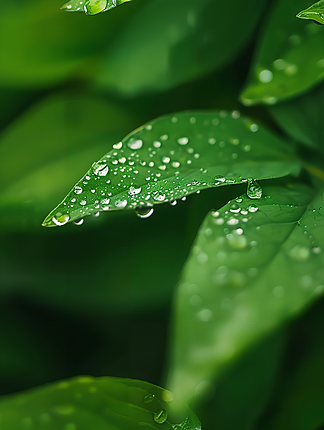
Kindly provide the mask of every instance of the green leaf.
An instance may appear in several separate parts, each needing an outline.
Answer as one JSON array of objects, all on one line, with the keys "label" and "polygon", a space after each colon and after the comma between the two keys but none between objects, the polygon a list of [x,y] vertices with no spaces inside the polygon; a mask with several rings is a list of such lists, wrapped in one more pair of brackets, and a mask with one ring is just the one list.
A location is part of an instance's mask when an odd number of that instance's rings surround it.
[{"label": "green leaf", "polygon": [[75,12],[77,11],[84,12],[88,15],[95,15],[100,13],[105,12],[123,3],[131,1],[132,0],[75,0],[71,0],[63,5],[60,9],[70,12]]},{"label": "green leaf", "polygon": [[[268,337],[264,338],[252,348],[222,374],[216,383],[214,388],[207,392],[197,410],[197,414],[201,419],[203,429],[239,430],[251,430],[253,425],[257,420],[269,401],[277,379],[279,366],[281,361],[284,343],[286,339],[286,330],[281,330]],[[264,428],[260,426],[258,429]]]},{"label": "green leaf", "polygon": [[324,24],[324,0],[320,0],[306,9],[302,11],[297,14],[297,17],[303,19],[309,19],[314,21],[317,23]]},{"label": "green leaf", "polygon": [[301,184],[292,183],[289,187],[275,186],[264,187],[262,198],[253,202],[243,195],[231,201],[220,210],[210,212],[203,223],[184,269],[177,292],[175,306],[175,324],[172,345],[171,367],[168,384],[176,398],[181,398],[184,402],[213,388],[214,382],[226,366],[234,360],[254,342],[274,330],[286,320],[299,313],[324,292],[324,202],[323,189],[316,196],[314,191]]},{"label": "green leaf", "polygon": [[241,118],[238,110],[231,113],[221,112],[187,112],[161,117],[139,128],[118,143],[103,157],[92,165],[90,169],[77,183],[65,198],[44,220],[43,225],[49,227],[60,226],[101,211],[128,209],[143,209],[142,217],[148,217],[153,211],[153,206],[167,201],[173,202],[190,194],[207,188],[249,182],[250,198],[259,198],[260,192],[257,187],[252,191],[251,180],[264,179],[284,176],[293,172],[297,173],[300,168],[299,163],[294,157],[289,147],[282,141],[247,118]]},{"label": "green leaf", "polygon": [[293,100],[269,107],[271,113],[279,125],[290,135],[297,141],[305,144],[306,146],[318,149],[322,152],[324,151],[324,131],[323,124],[324,98],[324,85],[321,84],[309,92]]},{"label": "green leaf", "polygon": [[263,34],[258,44],[250,70],[248,78],[240,98],[244,105],[252,105],[258,103],[274,104],[277,102],[296,95],[305,91],[324,78],[324,56],[323,52],[324,40],[324,31],[321,27],[308,22],[302,22],[295,17],[297,9],[308,6],[308,0],[296,0],[292,1],[278,0],[273,6]]},{"label": "green leaf", "polygon": [[0,137],[0,159],[6,161],[2,163],[0,174],[1,187],[0,204],[0,217],[1,225],[7,228],[24,229],[29,228],[40,223],[43,217],[44,211],[48,211],[52,204],[53,200],[57,199],[69,189],[69,183],[74,182],[82,174],[88,163],[88,158],[97,157],[104,151],[108,141],[112,143],[123,136],[125,131],[136,124],[129,112],[122,109],[117,104],[109,104],[99,98],[87,96],[81,96],[57,93],[56,95],[46,98],[35,104],[9,125]]},{"label": "green leaf", "polygon": [[288,429],[301,430],[322,430],[324,423],[324,377],[323,373],[324,351],[323,337],[321,328],[324,326],[323,297],[316,305],[312,306],[310,310],[293,324],[290,328],[292,341],[287,344],[286,350],[285,365],[279,375],[280,382],[275,390],[266,412],[256,429],[273,430],[284,430]]},{"label": "green leaf", "polygon": [[239,0],[225,1],[203,0],[183,0],[179,1],[149,0],[143,7],[114,39],[104,62],[95,79],[95,84],[101,89],[107,89],[131,96],[139,94],[165,90],[206,74],[214,69],[223,67],[235,58],[243,49],[252,35],[255,29],[266,2],[265,0],[247,0],[243,2]]},{"label": "green leaf", "polygon": [[77,73],[82,76],[92,74],[100,53],[108,46],[113,35],[118,31],[130,12],[126,7],[122,13],[107,14],[92,20],[83,14],[73,16],[62,13],[59,8],[60,0],[53,1],[45,7],[43,0],[33,0],[26,2],[2,2],[1,6],[0,23],[1,32],[0,37],[1,52],[0,87],[20,89],[43,88],[68,80],[72,83],[71,76]]},{"label": "green leaf", "polygon": [[146,382],[128,379],[106,377],[96,378],[84,376],[41,387],[18,395],[9,396],[1,399],[0,404],[1,427],[7,430],[19,430],[23,429],[38,430],[42,429],[55,430],[59,429],[70,430],[87,430],[91,429],[100,430],[131,430],[139,428],[158,429],[158,430],[169,429],[201,430],[200,421],[188,407],[185,416],[178,422],[179,417],[173,413],[172,407],[173,395],[168,391]]}]

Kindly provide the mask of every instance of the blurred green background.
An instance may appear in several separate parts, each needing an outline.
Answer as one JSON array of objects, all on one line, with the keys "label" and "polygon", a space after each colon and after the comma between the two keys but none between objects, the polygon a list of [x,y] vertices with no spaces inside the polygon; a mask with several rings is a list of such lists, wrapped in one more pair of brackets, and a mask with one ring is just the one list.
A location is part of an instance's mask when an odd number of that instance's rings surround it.
[{"label": "blurred green background", "polygon": [[[50,210],[59,202],[91,165],[128,133],[145,122],[163,114],[182,110],[209,109],[238,109],[278,131],[267,115],[265,108],[243,108],[237,99],[246,78],[257,32],[261,27],[269,6],[268,1],[254,0],[233,15],[231,3],[216,0],[186,1],[136,0],[94,17],[59,11],[63,1],[22,0],[1,4],[0,28],[0,391],[3,395],[79,374],[104,375],[136,378],[163,385],[173,290],[201,221],[211,208],[217,209],[245,189],[237,186],[210,190],[191,196],[176,206],[159,205],[151,218],[144,220],[136,217],[135,212],[105,213],[98,218],[86,218],[83,226],[68,225],[62,228],[46,229],[40,225]],[[268,368],[273,392],[290,398],[288,409],[297,407],[301,399],[294,397],[293,384],[307,384],[308,377],[301,374],[303,360],[310,361],[315,370],[324,359],[324,346],[315,339],[317,357],[308,354],[309,332],[324,327],[323,301],[277,337],[289,339],[288,345],[282,342],[274,359],[263,353],[264,366]],[[221,381],[231,394],[238,380],[234,370]],[[200,418],[207,423],[214,421],[207,403]],[[231,414],[220,415],[219,424],[231,428],[238,423],[226,423]],[[272,409],[278,407],[274,404],[264,416],[265,424]],[[256,410],[256,415],[265,407],[261,403]]]}]

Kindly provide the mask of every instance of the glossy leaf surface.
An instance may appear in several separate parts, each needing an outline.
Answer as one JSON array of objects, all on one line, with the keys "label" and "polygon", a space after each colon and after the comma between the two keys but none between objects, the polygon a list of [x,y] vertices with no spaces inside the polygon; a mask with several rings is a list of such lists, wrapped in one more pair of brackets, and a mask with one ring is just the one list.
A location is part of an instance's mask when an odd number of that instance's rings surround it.
[{"label": "glossy leaf surface", "polygon": [[141,427],[160,430],[174,429],[201,430],[200,421],[188,407],[184,418],[177,422],[178,417],[172,411],[173,396],[170,392],[146,382],[128,379],[103,377],[96,378],[85,376],[69,380],[63,381],[17,395],[10,396],[1,399],[0,404],[1,426],[7,430],[19,430],[26,428],[33,430],[55,430],[59,429],[70,430],[88,430],[92,428],[98,430],[133,430]]},{"label": "glossy leaf surface", "polygon": [[271,113],[279,125],[290,135],[297,141],[322,152],[324,151],[324,130],[323,125],[324,97],[324,85],[322,83],[311,91],[292,100],[269,107]]},{"label": "glossy leaf surface", "polygon": [[248,78],[240,98],[245,105],[252,105],[258,103],[274,104],[278,101],[294,96],[305,91],[324,78],[324,55],[323,51],[324,41],[324,29],[309,22],[296,19],[296,12],[309,4],[307,0],[298,0],[292,1],[281,0],[275,2],[266,23],[264,33],[259,42],[250,69]]},{"label": "glossy leaf surface", "polygon": [[[100,70],[94,80],[96,85],[100,88],[118,92],[128,96],[168,89],[210,72],[216,68],[220,68],[229,63],[245,46],[255,29],[266,2],[265,0],[248,0],[243,2],[239,0],[225,1],[203,0],[184,0],[179,1],[167,0],[149,0],[143,7],[114,39]],[[230,17],[230,26],[227,20],[223,17]]]},{"label": "glossy leaf surface", "polygon": [[88,215],[103,211],[127,209],[141,209],[149,211],[143,217],[148,215],[155,204],[176,200],[206,188],[235,184],[246,183],[251,179],[264,179],[284,176],[290,173],[299,171],[299,163],[285,143],[247,118],[241,118],[239,112],[188,112],[161,117],[136,130],[114,146],[106,155],[92,165],[90,169],[80,180],[65,198],[45,219],[43,226],[60,226]]},{"label": "glossy leaf surface", "polygon": [[297,17],[303,19],[308,19],[316,21],[317,23],[324,24],[324,0],[320,0],[306,9],[302,11],[297,14]]},{"label": "glossy leaf surface", "polygon": [[65,11],[72,12],[78,12],[76,11],[84,12],[88,15],[96,15],[100,13],[105,12],[117,6],[126,2],[130,1],[132,0],[81,0],[83,1],[77,0],[71,0],[62,6],[61,9]]},{"label": "glossy leaf surface", "polygon": [[185,401],[214,388],[214,379],[218,377],[225,366],[235,359],[251,344],[275,329],[287,319],[299,313],[314,300],[324,293],[324,203],[323,190],[315,196],[312,190],[300,184],[292,184],[291,187],[271,186],[264,187],[262,199],[253,202],[244,195],[230,202],[220,210],[209,213],[202,225],[184,269],[175,300],[175,326],[172,347],[172,359],[168,385],[177,398],[181,398]]}]

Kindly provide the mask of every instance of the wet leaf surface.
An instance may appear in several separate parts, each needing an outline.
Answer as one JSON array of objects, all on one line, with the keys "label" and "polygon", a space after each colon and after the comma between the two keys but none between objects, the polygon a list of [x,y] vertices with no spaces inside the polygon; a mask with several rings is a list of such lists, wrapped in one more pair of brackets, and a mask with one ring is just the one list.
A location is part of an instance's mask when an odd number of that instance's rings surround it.
[{"label": "wet leaf surface", "polygon": [[323,51],[324,39],[324,28],[313,23],[296,19],[296,12],[309,4],[308,0],[298,0],[292,1],[280,0],[275,2],[265,25],[264,32],[259,41],[250,69],[248,78],[240,97],[241,101],[247,106],[262,102],[271,105],[305,91],[313,86],[324,78],[324,55]]},{"label": "wet leaf surface", "polygon": [[117,6],[132,0],[75,0],[71,0],[63,5],[61,8],[62,10],[70,12],[84,12],[88,15],[96,15],[100,13],[105,12],[116,7]]},{"label": "wet leaf surface", "polygon": [[[247,118],[241,118],[239,111],[221,112],[188,112],[161,117],[141,127],[113,146],[112,150],[92,165],[90,169],[80,180],[60,204],[44,220],[43,225],[47,227],[61,226],[89,215],[104,211],[111,211],[127,209],[137,209],[141,218],[149,216],[154,205],[166,202],[174,202],[190,194],[206,188],[245,183],[249,181],[284,176],[290,173],[299,171],[299,163],[292,154],[290,148],[281,140]],[[262,192],[257,184],[249,184],[250,199],[260,198]]]},{"label": "wet leaf surface", "polygon": [[320,0],[312,5],[306,9],[302,11],[297,14],[297,17],[303,19],[309,19],[315,21],[315,22],[320,24],[324,24],[324,0]]},{"label": "wet leaf surface", "polygon": [[272,331],[289,318],[296,315],[324,293],[324,198],[322,189],[318,194],[303,185],[293,183],[288,187],[265,186],[261,200],[253,201],[243,194],[219,210],[210,212],[203,223],[184,269],[175,300],[175,326],[173,338],[171,368],[168,385],[175,395],[185,401],[213,389],[215,380],[227,365],[237,358],[251,344]]},{"label": "wet leaf surface", "polygon": [[26,428],[33,430],[56,430],[60,428],[67,430],[87,430],[91,428],[98,430],[104,430],[108,428],[112,430],[133,430],[142,427],[152,429],[201,430],[200,421],[188,407],[185,411],[185,415],[181,418],[173,413],[172,408],[173,395],[168,391],[149,383],[137,380],[105,377],[99,378],[94,378],[87,376],[82,376],[77,378],[62,381],[16,395],[9,396],[1,399],[0,404],[1,425],[8,430],[19,430]]}]

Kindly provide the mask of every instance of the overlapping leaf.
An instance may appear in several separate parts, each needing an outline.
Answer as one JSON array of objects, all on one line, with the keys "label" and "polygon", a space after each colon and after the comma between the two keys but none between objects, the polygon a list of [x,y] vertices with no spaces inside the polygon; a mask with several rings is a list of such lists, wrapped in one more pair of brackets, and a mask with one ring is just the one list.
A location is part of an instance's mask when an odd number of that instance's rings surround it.
[{"label": "overlapping leaf", "polygon": [[175,304],[175,325],[172,346],[172,359],[168,385],[177,397],[187,400],[213,388],[215,379],[226,365],[237,357],[251,344],[277,327],[290,317],[299,313],[310,303],[324,293],[324,198],[322,189],[316,196],[310,188],[294,183],[289,187],[264,187],[264,197],[253,202],[244,195],[230,202],[220,210],[209,213],[203,223],[184,269],[181,281],[178,287]]},{"label": "overlapping leaf", "polygon": [[324,0],[320,0],[306,9],[302,11],[297,14],[297,17],[303,19],[309,19],[321,24],[324,24]]},{"label": "overlapping leaf", "polygon": [[[69,189],[69,183],[76,180],[86,167],[88,158],[98,157],[104,150],[107,144],[107,139],[112,143],[121,137],[129,127],[133,127],[136,122],[129,113],[116,105],[107,103],[96,97],[85,97],[58,93],[57,95],[47,98],[34,105],[20,117],[15,120],[2,134],[0,140],[0,159],[3,160],[0,173],[1,186],[0,201],[0,216],[1,224],[7,228],[30,228],[39,217],[38,225],[42,220],[44,211],[49,210],[54,199],[60,199],[60,195]],[[88,146],[91,139],[92,145]]]},{"label": "overlapping leaf", "polygon": [[270,107],[270,111],[279,125],[290,135],[297,141],[301,142],[310,147],[318,149],[323,153],[324,151],[324,129],[322,125],[323,121],[324,101],[324,85],[321,84],[309,92],[293,100],[278,104]]},{"label": "overlapping leaf", "polygon": [[173,413],[172,408],[173,395],[168,391],[146,382],[128,379],[103,377],[98,379],[86,376],[64,381],[17,395],[7,397],[0,400],[1,427],[7,430],[19,430],[26,428],[33,430],[56,430],[60,428],[67,430],[87,430],[91,429],[102,430],[133,430],[141,427],[159,430],[201,430],[200,421],[188,407],[183,418],[179,422],[180,417]]},{"label": "overlapping leaf", "polygon": [[126,2],[130,1],[132,0],[75,0],[71,0],[63,5],[60,9],[70,12],[75,12],[77,11],[84,12],[88,15],[95,15],[100,13],[105,12],[116,7],[117,6]]},{"label": "overlapping leaf", "polygon": [[230,62],[244,47],[253,33],[266,3],[266,0],[247,0],[243,2],[239,0],[225,1],[203,0],[183,0],[179,1],[167,0],[149,0],[143,8],[123,30],[111,41],[112,45],[108,52],[105,60],[95,79],[95,83],[101,89],[113,90],[128,96],[168,89],[197,77],[202,76],[214,69],[222,67]]},{"label": "overlapping leaf", "polygon": [[247,118],[241,118],[238,111],[231,112],[222,111],[218,112],[187,112],[159,118],[136,130],[114,146],[106,155],[92,165],[90,169],[80,180],[60,204],[44,220],[43,226],[60,226],[100,211],[146,208],[150,211],[153,205],[169,201],[171,202],[206,188],[243,183],[247,183],[249,179],[264,179],[278,177],[299,171],[299,163],[294,157],[289,147],[282,141]]},{"label": "overlapping leaf", "polygon": [[324,29],[309,22],[296,19],[296,14],[301,8],[309,6],[308,0],[298,0],[292,1],[280,0],[275,3],[271,12],[263,35],[260,40],[253,60],[245,87],[240,97],[242,102],[246,105],[252,105],[260,102],[272,104],[305,91],[324,78],[324,56],[323,52],[324,38]]}]

